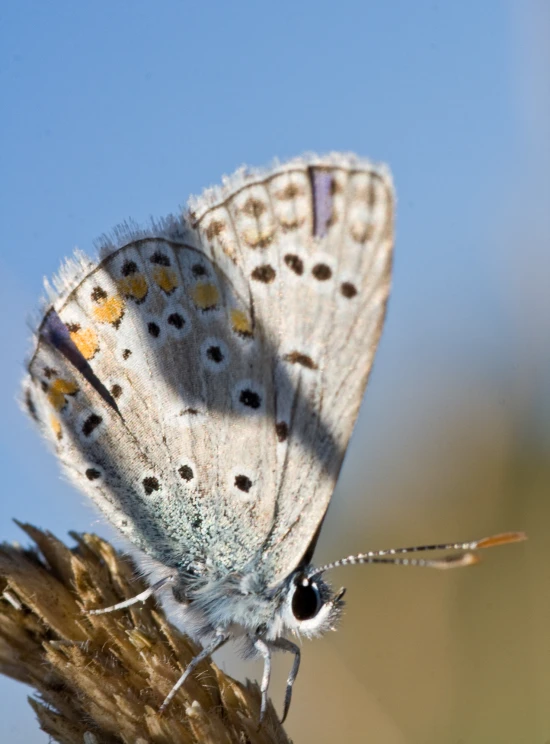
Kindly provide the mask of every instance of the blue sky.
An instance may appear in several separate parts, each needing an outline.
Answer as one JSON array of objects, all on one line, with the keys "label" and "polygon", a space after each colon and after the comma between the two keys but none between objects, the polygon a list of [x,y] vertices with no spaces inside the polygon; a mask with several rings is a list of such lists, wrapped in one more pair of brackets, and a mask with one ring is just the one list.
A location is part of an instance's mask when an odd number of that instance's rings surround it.
[{"label": "blue sky", "polygon": [[[542,29],[549,26],[544,2],[364,0],[194,3],[173,0],[77,3],[5,2],[0,14],[0,85],[3,113],[0,123],[0,212],[3,234],[0,258],[3,365],[0,369],[2,490],[0,520],[2,539],[22,538],[10,518],[26,519],[64,536],[68,529],[89,529],[96,519],[81,497],[58,477],[57,466],[14,403],[29,335],[27,321],[41,293],[42,276],[50,276],[75,246],[91,250],[94,238],[129,217],[139,222],[166,214],[243,163],[261,165],[307,151],[349,150],[391,164],[398,196],[397,243],[394,286],[387,327],[350,459],[346,484],[361,480],[365,447],[374,483],[385,479],[377,464],[391,459],[422,419],[422,402],[433,390],[451,390],[457,401],[468,388],[484,383],[496,401],[518,375],[518,357],[531,353],[527,376],[537,387],[549,368],[544,277],[550,266],[541,247],[550,235],[545,218],[548,104],[548,81]],[[3,727],[11,732],[10,742],[47,741],[36,729],[21,686],[0,680],[11,705],[3,705]],[[398,424],[406,411],[412,412],[407,424]]]}]

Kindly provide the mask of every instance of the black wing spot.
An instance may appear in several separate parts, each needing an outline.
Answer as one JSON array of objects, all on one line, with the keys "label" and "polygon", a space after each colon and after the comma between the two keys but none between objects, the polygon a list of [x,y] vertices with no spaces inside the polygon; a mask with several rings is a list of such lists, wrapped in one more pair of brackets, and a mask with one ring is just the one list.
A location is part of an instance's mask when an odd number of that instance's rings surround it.
[{"label": "black wing spot", "polygon": [[137,264],[133,261],[128,260],[124,262],[121,272],[123,276],[126,277],[134,274],[138,272]]},{"label": "black wing spot", "polygon": [[159,482],[157,478],[153,476],[145,477],[142,482],[146,495],[149,495],[155,491],[159,490],[160,486]]},{"label": "black wing spot", "polygon": [[111,391],[111,394],[115,400],[119,398],[121,396],[122,392],[122,387],[118,384],[114,384],[111,388],[110,393]]},{"label": "black wing spot", "polygon": [[276,423],[276,434],[279,442],[282,443],[287,440],[288,434],[288,424],[283,421]]},{"label": "black wing spot", "polygon": [[240,490],[246,493],[248,493],[253,485],[251,480],[245,475],[240,474],[235,477],[235,486]]},{"label": "black wing spot", "polygon": [[240,392],[239,401],[245,406],[249,407],[253,409],[258,409],[261,404],[261,398],[259,394],[249,389],[245,389]]},{"label": "black wing spot", "polygon": [[149,334],[153,337],[158,338],[160,334],[160,328],[157,324],[153,322],[149,322],[147,326]]},{"label": "black wing spot", "polygon": [[328,265],[321,263],[314,265],[312,272],[313,276],[319,281],[325,281],[331,278],[332,274],[332,270]]},{"label": "black wing spot", "polygon": [[287,266],[298,275],[303,275],[304,265],[302,259],[298,256],[294,254],[285,254],[284,260]]},{"label": "black wing spot", "polygon": [[179,475],[183,480],[188,481],[192,480],[194,476],[194,473],[192,469],[189,465],[182,465],[178,470]]},{"label": "black wing spot", "polygon": [[172,326],[178,330],[181,330],[185,324],[185,319],[178,313],[171,313],[167,319],[168,324]]},{"label": "black wing spot", "polygon": [[97,414],[93,413],[84,421],[82,428],[82,432],[86,437],[90,436],[95,429],[100,425],[102,421],[102,417]]},{"label": "black wing spot", "polygon": [[101,477],[101,472],[95,468],[88,468],[85,472],[85,474],[88,479],[88,480],[92,481],[96,480]]},{"label": "black wing spot", "polygon": [[206,356],[212,361],[216,363],[220,363],[224,360],[224,356],[220,347],[213,345],[206,350]]},{"label": "black wing spot", "polygon": [[169,257],[157,250],[150,258],[150,263],[162,266],[169,267],[171,264]]},{"label": "black wing spot", "polygon": [[197,263],[192,266],[191,270],[193,274],[195,277],[206,276],[208,273],[205,267],[200,264]]},{"label": "black wing spot", "polygon": [[274,268],[267,264],[256,267],[251,274],[252,279],[266,284],[270,283],[275,279],[276,273]]},{"label": "black wing spot", "polygon": [[92,301],[97,303],[104,299],[108,296],[106,291],[99,286],[95,286],[90,294]]},{"label": "black wing spot", "polygon": [[123,350],[122,355],[123,359],[126,360],[131,356],[132,352],[131,350],[126,348],[126,349]]},{"label": "black wing spot", "polygon": [[354,284],[350,282],[344,282],[341,286],[341,292],[344,297],[350,299],[357,295],[357,290]]}]

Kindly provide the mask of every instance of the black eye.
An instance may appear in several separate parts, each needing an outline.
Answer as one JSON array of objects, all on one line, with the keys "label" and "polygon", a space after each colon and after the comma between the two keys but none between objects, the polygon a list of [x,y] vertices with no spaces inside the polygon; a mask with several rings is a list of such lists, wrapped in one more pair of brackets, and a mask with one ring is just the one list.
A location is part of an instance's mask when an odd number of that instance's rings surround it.
[{"label": "black eye", "polygon": [[318,589],[315,585],[307,584],[308,585],[297,584],[292,600],[292,611],[295,618],[301,621],[310,619],[316,616],[321,607],[321,600]]}]

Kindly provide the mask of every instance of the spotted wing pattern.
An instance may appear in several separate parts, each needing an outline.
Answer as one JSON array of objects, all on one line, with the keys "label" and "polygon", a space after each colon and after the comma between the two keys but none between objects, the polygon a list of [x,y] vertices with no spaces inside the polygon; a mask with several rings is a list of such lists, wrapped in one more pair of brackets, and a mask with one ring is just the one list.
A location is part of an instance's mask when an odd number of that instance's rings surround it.
[{"label": "spotted wing pattern", "polygon": [[352,156],[334,155],[323,158],[311,156],[260,172],[240,172],[191,202],[187,217],[170,219],[146,232],[125,231],[114,244],[105,245],[96,264],[81,257],[64,276],[40,326],[24,386],[26,407],[53,445],[66,471],[137,548],[172,568],[199,560],[220,573],[256,565],[271,584],[276,584],[298,564],[325,515],[359,407],[381,329],[388,295],[393,234],[393,195],[388,173]]}]

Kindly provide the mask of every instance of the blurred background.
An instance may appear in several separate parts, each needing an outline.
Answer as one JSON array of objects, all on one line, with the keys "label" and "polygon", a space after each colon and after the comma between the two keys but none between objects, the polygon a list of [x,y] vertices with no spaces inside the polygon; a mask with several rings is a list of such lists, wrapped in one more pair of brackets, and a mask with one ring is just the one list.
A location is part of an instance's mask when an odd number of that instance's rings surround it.
[{"label": "blurred background", "polygon": [[[11,517],[32,522],[66,540],[68,529],[112,534],[82,497],[60,478],[57,465],[15,403],[30,333],[27,322],[41,294],[42,276],[51,276],[75,245],[91,251],[94,238],[130,216],[139,222],[170,212],[241,164],[262,165],[306,151],[351,150],[391,165],[398,195],[396,261],[389,313],[371,381],[315,558],[321,562],[359,551],[436,541],[469,539],[508,529],[527,529],[530,542],[489,552],[476,568],[446,573],[383,566],[340,569],[332,580],[348,587],[348,608],[338,633],[303,645],[303,663],[287,728],[295,743],[340,741],[385,744],[544,744],[550,741],[550,197],[550,4],[544,0],[438,2],[401,0],[201,3],[180,0],[77,3],[21,0],[0,9],[0,86],[3,114],[0,121],[1,319],[0,538],[25,541]],[[12,744],[46,742],[25,699],[31,690],[2,677],[0,687],[3,740]],[[279,658],[271,690],[280,707],[289,659]],[[257,665],[240,665],[227,652],[219,662],[240,677],[261,673]]]}]

